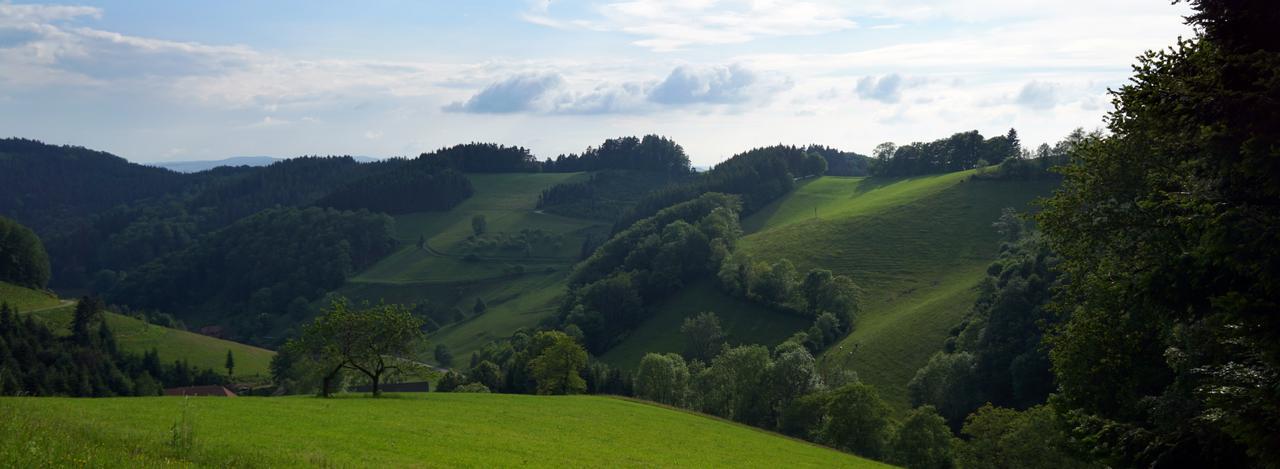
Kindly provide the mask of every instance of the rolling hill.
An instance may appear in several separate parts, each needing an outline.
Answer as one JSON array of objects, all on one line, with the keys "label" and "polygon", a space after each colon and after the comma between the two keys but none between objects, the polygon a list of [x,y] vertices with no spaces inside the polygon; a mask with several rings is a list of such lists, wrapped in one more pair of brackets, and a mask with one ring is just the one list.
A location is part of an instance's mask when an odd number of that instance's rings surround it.
[{"label": "rolling hill", "polygon": [[987,180],[971,178],[973,171],[899,179],[882,179],[825,177],[805,182],[792,193],[743,221],[747,233],[739,247],[760,260],[790,259],[800,271],[818,267],[851,277],[862,288],[862,310],[853,333],[822,356],[823,365],[856,371],[862,380],[877,387],[886,399],[900,408],[906,408],[906,383],[934,352],[940,350],[949,330],[959,322],[976,297],[975,286],[998,251],[997,235],[991,226],[1005,206],[1025,211],[1032,200],[1048,194],[1057,184],[1050,180],[1028,181]]},{"label": "rolling hill", "polygon": [[[250,398],[117,398],[95,399],[40,398],[0,398],[0,434],[11,435],[0,440],[0,465],[25,467],[82,465],[161,466],[363,466],[400,467],[412,466],[479,467],[512,466],[569,467],[631,466],[642,467],[701,467],[724,466],[775,467],[888,467],[883,464],[742,425],[651,404],[608,397],[432,393],[418,396],[394,395],[384,399]],[[181,451],[170,445],[172,429],[185,407],[194,436],[190,451]]]},{"label": "rolling hill", "polygon": [[[154,348],[158,351],[160,359],[165,363],[185,359],[195,367],[222,371],[227,350],[232,351],[236,362],[236,377],[263,380],[269,378],[269,362],[276,352],[256,347],[181,330],[155,325],[136,318],[105,311],[106,323],[113,333],[121,350],[136,354],[141,354]],[[0,282],[0,300],[18,307],[19,311],[35,315],[55,331],[65,331],[69,329],[74,303],[60,300],[52,295]]]},{"label": "rolling hill", "polygon": [[[600,238],[607,236],[609,228],[607,221],[561,216],[536,210],[537,197],[545,189],[561,182],[586,179],[587,173],[500,173],[496,174],[469,174],[475,191],[474,195],[452,210],[441,212],[421,212],[397,216],[395,236],[403,247],[351,279],[337,292],[357,301],[408,303],[424,300],[449,308],[457,308],[468,316],[464,321],[448,325],[429,337],[432,344],[446,344],[459,358],[469,354],[494,338],[505,337],[520,327],[531,327],[552,313],[564,288],[564,278],[578,257],[582,243],[589,236]],[[487,225],[485,239],[494,241],[495,246],[487,249],[476,244],[471,223],[475,215],[484,215]],[[523,231],[539,233],[528,249],[506,249],[496,243],[521,236]],[[472,316],[472,307],[476,298],[482,298],[489,308],[483,315]],[[425,242],[422,248],[417,245],[419,238]]]},{"label": "rolling hill", "polygon": [[[947,174],[902,178],[824,177],[800,181],[794,191],[742,220],[745,235],[739,242],[739,249],[762,261],[791,260],[801,272],[820,267],[852,278],[860,286],[862,310],[853,333],[821,356],[823,367],[853,370],[898,409],[907,409],[906,384],[934,352],[940,350],[949,330],[957,325],[977,296],[973,288],[998,252],[997,235],[991,226],[1005,206],[1025,210],[1034,198],[1048,194],[1057,183],[1050,181],[1013,181],[974,179],[974,170]],[[679,327],[683,318],[701,311],[715,311],[721,318],[733,343],[758,343],[773,346],[808,325],[808,321],[783,315],[720,293],[710,280],[687,287],[663,303],[650,320],[602,358],[614,365],[633,369],[646,351],[679,351],[682,345]]]}]

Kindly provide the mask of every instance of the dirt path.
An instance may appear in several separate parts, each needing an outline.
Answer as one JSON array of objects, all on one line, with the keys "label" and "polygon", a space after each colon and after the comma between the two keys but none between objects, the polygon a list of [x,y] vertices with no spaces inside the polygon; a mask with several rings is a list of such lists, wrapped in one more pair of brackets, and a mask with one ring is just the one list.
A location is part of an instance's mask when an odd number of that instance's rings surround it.
[{"label": "dirt path", "polygon": [[60,300],[58,305],[35,309],[23,311],[20,312],[27,313],[36,313],[60,308],[76,304],[76,300],[63,299]]}]

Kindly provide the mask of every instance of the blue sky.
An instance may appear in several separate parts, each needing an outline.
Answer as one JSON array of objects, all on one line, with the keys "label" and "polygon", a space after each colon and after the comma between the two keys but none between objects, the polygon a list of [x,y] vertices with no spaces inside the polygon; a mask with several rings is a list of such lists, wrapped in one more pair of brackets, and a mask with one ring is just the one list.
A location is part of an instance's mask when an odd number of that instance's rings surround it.
[{"label": "blue sky", "polygon": [[251,2],[95,1],[52,3],[0,2],[0,134],[102,149],[136,161],[215,159],[239,155],[355,154],[380,157],[416,154],[460,142],[487,141],[526,146],[542,157],[579,151],[610,137],[656,133],[677,139],[698,164],[711,164],[748,148],[779,143],[817,143],[868,153],[877,143],[929,140],[972,128],[991,135],[1015,126],[1028,144],[1054,141],[1076,127],[1097,128],[1110,106],[1105,89],[1125,83],[1134,57],[1145,50],[1165,47],[1191,31],[1180,21],[1187,7],[1158,0],[1015,1],[876,0],[862,1],[678,0],[576,1],[477,1]]}]

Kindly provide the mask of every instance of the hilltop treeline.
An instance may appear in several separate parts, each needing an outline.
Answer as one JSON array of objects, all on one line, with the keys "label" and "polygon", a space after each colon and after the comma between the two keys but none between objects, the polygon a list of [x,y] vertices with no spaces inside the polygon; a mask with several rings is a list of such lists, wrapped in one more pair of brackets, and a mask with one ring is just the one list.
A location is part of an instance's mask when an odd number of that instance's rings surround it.
[{"label": "hilltop treeline", "polygon": [[69,335],[54,332],[30,314],[21,315],[4,303],[0,303],[0,395],[99,397],[160,395],[165,387],[224,383],[224,377],[209,369],[199,370],[182,361],[164,365],[154,349],[140,356],[124,353],[118,349],[115,338],[103,316],[103,306],[99,300],[87,297],[80,300],[74,311]]},{"label": "hilltop treeline", "polygon": [[565,172],[596,171],[610,169],[622,169],[646,171],[675,175],[684,175],[692,172],[689,159],[682,147],[672,140],[656,135],[647,135],[642,138],[626,137],[605,140],[600,146],[589,148],[580,154],[559,155],[555,160],[548,159],[543,164],[543,170],[550,172]]},{"label": "hilltop treeline", "polygon": [[35,140],[8,138],[0,140],[0,213],[19,221],[47,238],[50,233],[67,231],[83,218],[118,205],[179,191],[188,185],[192,179],[171,171],[134,164],[114,155],[81,147],[48,145]]},{"label": "hilltop treeline", "polygon": [[363,209],[391,214],[396,214],[426,211],[443,211],[454,207],[473,194],[471,182],[464,175],[451,169],[438,170],[422,165],[411,165],[403,170],[380,173],[349,183],[317,201],[315,205],[348,210]]},{"label": "hilltop treeline", "polygon": [[883,176],[903,176],[936,173],[952,172],[999,164],[1007,160],[1022,158],[1022,149],[1020,141],[1015,130],[1011,128],[1006,135],[984,138],[977,130],[957,133],[947,138],[926,142],[916,142],[899,146],[889,143],[878,145],[874,153],[875,162],[872,166],[872,174]]},{"label": "hilltop treeline", "polygon": [[50,275],[50,266],[47,254],[38,236],[29,229],[7,218],[0,216],[0,281],[35,289],[43,289],[47,285]]},{"label": "hilltop treeline", "polygon": [[347,278],[389,253],[396,246],[391,234],[392,221],[389,216],[363,211],[352,212],[312,207],[269,209],[237,222],[180,251],[166,255],[120,277],[106,290],[111,301],[141,308],[171,312],[181,318],[211,318],[210,322],[230,325],[234,336],[245,342],[266,343],[270,337],[308,316],[308,304],[342,285]]},{"label": "hilltop treeline", "polygon": [[803,148],[791,146],[773,146],[754,149],[734,156],[688,182],[674,184],[652,192],[640,199],[630,211],[621,217],[614,227],[615,232],[621,231],[636,221],[652,215],[665,208],[681,202],[694,199],[705,193],[714,192],[739,195],[741,202],[741,213],[749,214],[791,190],[797,177],[820,175],[826,170],[826,162],[820,155],[806,152]]}]

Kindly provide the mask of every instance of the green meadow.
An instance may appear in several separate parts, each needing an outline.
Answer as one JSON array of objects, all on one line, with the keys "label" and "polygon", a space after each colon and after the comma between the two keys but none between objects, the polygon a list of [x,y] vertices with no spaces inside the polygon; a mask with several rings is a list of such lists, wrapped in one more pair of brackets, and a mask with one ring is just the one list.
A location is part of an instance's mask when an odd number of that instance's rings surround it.
[{"label": "green meadow", "polygon": [[55,294],[30,289],[4,282],[0,282],[0,302],[6,303],[20,311],[27,311],[54,307],[60,305],[60,301]]},{"label": "green meadow", "polygon": [[1025,211],[1035,198],[1049,194],[1055,183],[1047,181],[1000,181],[971,179],[972,171],[899,179],[845,178],[825,177],[807,181],[787,196],[743,221],[749,234],[742,239],[739,248],[763,260],[790,259],[800,271],[821,267],[851,277],[862,289],[862,308],[853,333],[823,355],[823,365],[853,370],[864,381],[877,387],[885,399],[902,409],[907,406],[905,385],[934,352],[940,350],[949,330],[960,321],[977,295],[973,288],[998,252],[997,235],[991,226],[1005,206]]},{"label": "green meadow", "polygon": [[[536,210],[537,198],[543,190],[561,182],[587,179],[587,173],[512,173],[508,174],[469,174],[475,194],[453,209],[445,212],[421,212],[396,216],[396,237],[404,247],[351,279],[338,293],[359,301],[409,303],[425,299],[439,305],[458,308],[470,315],[475,298],[482,298],[489,308],[486,313],[445,327],[433,334],[430,340],[433,344],[447,344],[458,357],[467,355],[492,339],[506,336],[520,327],[532,327],[553,311],[558,296],[563,293],[565,277],[578,257],[582,244],[588,236],[601,240],[608,235],[609,224],[605,221],[567,217]],[[475,239],[470,222],[475,215],[484,215],[487,225],[486,237],[516,236],[523,230],[540,230],[554,239],[532,246],[531,252],[492,250],[479,252],[467,246]]]},{"label": "green meadow", "polygon": [[[812,444],[730,422],[642,402],[599,396],[542,396],[483,394],[434,393],[418,395],[391,395],[386,398],[182,398],[172,397],[83,399],[60,398],[0,398],[0,465],[10,467],[126,467],[179,466],[216,467],[725,467],[889,467],[882,464]],[[174,427],[184,436],[174,445]]]},{"label": "green meadow", "polygon": [[[108,326],[113,333],[121,350],[132,353],[139,354],[155,348],[161,360],[167,364],[184,358],[192,365],[200,368],[211,368],[216,371],[225,373],[224,363],[227,351],[233,352],[236,365],[234,373],[237,378],[258,378],[265,381],[269,376],[269,363],[275,352],[260,348],[194,333],[151,324],[139,319],[105,311],[104,316]],[[52,329],[68,333],[74,305],[30,313],[43,320]]]}]

